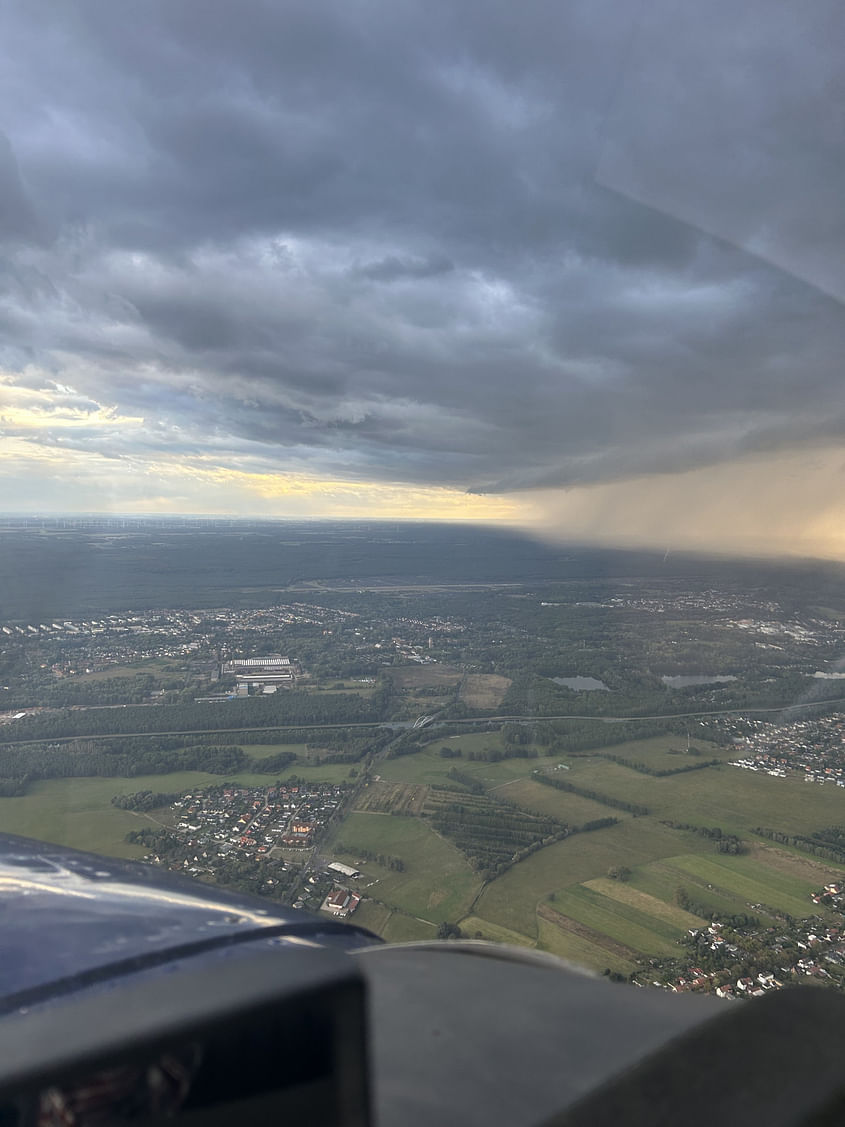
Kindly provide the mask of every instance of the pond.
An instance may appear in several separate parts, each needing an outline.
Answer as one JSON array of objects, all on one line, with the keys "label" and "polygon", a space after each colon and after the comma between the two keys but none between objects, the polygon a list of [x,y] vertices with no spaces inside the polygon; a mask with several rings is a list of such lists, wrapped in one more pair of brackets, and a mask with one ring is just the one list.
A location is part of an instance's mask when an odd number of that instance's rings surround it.
[{"label": "pond", "polygon": [[555,683],[574,691],[610,691],[608,686],[601,680],[592,677],[579,675],[572,677],[555,677],[550,679]]},{"label": "pond", "polygon": [[737,677],[730,675],[722,675],[701,673],[689,675],[661,676],[661,680],[667,687],[675,689],[701,685],[728,683],[736,681]]}]

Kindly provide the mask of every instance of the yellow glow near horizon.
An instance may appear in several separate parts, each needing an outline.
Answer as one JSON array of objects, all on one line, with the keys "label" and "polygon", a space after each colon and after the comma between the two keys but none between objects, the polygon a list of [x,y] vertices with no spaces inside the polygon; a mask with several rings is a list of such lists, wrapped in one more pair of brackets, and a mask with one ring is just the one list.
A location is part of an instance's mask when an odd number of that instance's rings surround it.
[{"label": "yellow glow near horizon", "polygon": [[446,487],[412,485],[398,482],[354,482],[286,473],[252,472],[197,463],[182,465],[169,462],[150,467],[156,475],[176,481],[197,483],[208,497],[208,512],[219,512],[220,496],[232,494],[261,503],[261,512],[269,514],[274,506],[285,512],[306,505],[309,515],[399,519],[516,522],[520,516],[520,503],[509,496],[477,496]]},{"label": "yellow glow near horizon", "polygon": [[240,454],[202,455],[144,451],[144,420],[96,404],[69,387],[55,383],[28,389],[0,371],[0,486],[4,510],[32,510],[222,515],[308,519],[369,519],[459,521],[508,524],[556,541],[742,554],[810,555],[845,560],[845,449],[832,445],[751,456],[697,469],[575,487],[490,495],[467,494],[461,488],[390,481],[356,481],[274,468],[271,461],[246,461]]},{"label": "yellow glow near horizon", "polygon": [[244,470],[220,465],[205,457],[145,459],[137,455],[110,459],[96,452],[62,445],[42,445],[16,435],[0,443],[0,481],[4,476],[9,484],[4,490],[8,501],[22,496],[11,483],[24,483],[38,493],[37,501],[15,505],[22,509],[52,508],[69,510],[139,513],[195,514],[310,518],[393,519],[521,523],[526,506],[520,500],[504,496],[476,496],[448,487],[410,485],[399,482],[355,482],[294,473]]}]

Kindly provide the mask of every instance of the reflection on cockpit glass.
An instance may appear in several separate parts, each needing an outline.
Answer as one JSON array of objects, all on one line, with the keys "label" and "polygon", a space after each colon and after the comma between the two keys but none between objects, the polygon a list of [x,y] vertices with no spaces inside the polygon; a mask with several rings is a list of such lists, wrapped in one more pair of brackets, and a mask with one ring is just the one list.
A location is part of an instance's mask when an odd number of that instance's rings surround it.
[{"label": "reflection on cockpit glass", "polygon": [[[312,1020],[313,1015],[288,1013],[286,1018],[253,1019],[247,1024],[236,1023],[223,1032],[200,1033],[177,1042],[130,1055],[107,1051],[92,1066],[73,1069],[34,1086],[24,1085],[5,1093],[0,1102],[0,1127],[105,1127],[127,1123],[153,1123],[185,1113],[201,1112],[224,1105],[234,1111],[253,1098],[280,1096],[300,1084],[328,1076],[329,1060],[322,1048],[328,1026]],[[294,1042],[288,1024],[297,1030]]]},{"label": "reflection on cockpit glass", "polygon": [[126,1065],[98,1070],[76,1083],[44,1089],[38,1096],[35,1117],[36,1127],[97,1127],[157,1116],[171,1116],[177,1113],[188,1101],[201,1067],[203,1055],[200,1045],[191,1043],[180,1050],[173,1050],[144,1065]]}]

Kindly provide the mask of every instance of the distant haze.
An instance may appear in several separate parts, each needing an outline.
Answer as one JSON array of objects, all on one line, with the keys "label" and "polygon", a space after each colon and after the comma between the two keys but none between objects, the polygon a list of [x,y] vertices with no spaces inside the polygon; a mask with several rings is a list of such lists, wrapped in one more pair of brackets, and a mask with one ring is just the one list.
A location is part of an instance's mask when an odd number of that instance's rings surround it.
[{"label": "distant haze", "polygon": [[104,0],[52,5],[10,0],[0,17],[0,507],[8,511],[192,512],[266,516],[464,520],[516,524],[560,541],[845,558],[845,319],[845,165],[841,130],[843,8],[832,0],[630,4],[623,0],[570,0],[564,5],[465,2],[154,0],[130,7]]}]

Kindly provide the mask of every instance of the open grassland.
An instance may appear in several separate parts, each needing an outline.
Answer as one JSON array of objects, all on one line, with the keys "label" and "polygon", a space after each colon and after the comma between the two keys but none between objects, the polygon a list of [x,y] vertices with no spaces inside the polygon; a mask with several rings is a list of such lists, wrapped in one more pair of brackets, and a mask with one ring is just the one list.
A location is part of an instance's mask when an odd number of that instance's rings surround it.
[{"label": "open grassland", "polygon": [[791,876],[799,880],[808,891],[816,891],[821,885],[845,879],[845,867],[823,859],[803,855],[786,846],[767,844],[754,844],[750,848],[749,855],[767,867]]},{"label": "open grassland", "polygon": [[596,749],[603,754],[622,757],[656,770],[665,770],[676,771],[715,758],[726,760],[736,758],[737,752],[735,747],[723,747],[707,741],[695,739],[693,727],[690,741],[691,749],[701,754],[686,754],[686,736],[674,734],[661,735]]},{"label": "open grassland", "polygon": [[387,671],[397,689],[438,688],[446,688],[456,685],[462,678],[462,672],[454,667],[438,664],[414,664],[406,666],[394,667]]},{"label": "open grassland", "polygon": [[184,674],[185,661],[163,658],[152,658],[136,662],[119,665],[110,665],[101,670],[94,671],[90,673],[79,673],[65,679],[69,683],[80,681],[92,682],[106,680],[113,678],[133,678],[139,675],[166,676],[170,677]]},{"label": "open grassland", "polygon": [[308,757],[307,744],[301,743],[299,744],[244,744],[240,745],[246,754],[257,759],[267,758],[281,753],[290,752],[304,760]]},{"label": "open grassland", "polygon": [[422,819],[358,812],[349,815],[337,831],[336,840],[351,850],[342,854],[351,863],[358,864],[354,849],[401,858],[405,871],[397,872],[369,861],[361,861],[360,867],[367,877],[359,882],[362,892],[411,915],[435,923],[456,920],[466,913],[480,887],[480,881],[460,851],[438,835]]},{"label": "open grassland", "polygon": [[[676,905],[677,888],[683,887],[693,902],[722,915],[753,914],[764,917],[781,912],[800,918],[821,911],[810,899],[810,893],[827,880],[842,876],[834,866],[813,863],[780,850],[757,847],[744,856],[714,854],[711,843],[684,832],[670,830],[644,817],[590,834],[579,835],[540,851],[486,887],[475,907],[473,917],[524,936],[543,948],[591,967],[629,973],[638,958],[679,954],[678,942],[688,928],[703,926],[704,920]],[[610,880],[603,874],[616,856],[633,871],[630,883]],[[684,853],[671,852],[683,843]],[[567,856],[567,847],[579,846]]]},{"label": "open grassland", "polygon": [[392,909],[371,899],[363,899],[348,922],[367,929],[377,934],[382,935],[392,913]]},{"label": "open grassland", "polygon": [[798,918],[808,915],[815,909],[802,882],[793,877],[760,864],[751,857],[713,855],[709,856],[686,856],[673,859],[672,865],[683,874],[687,874],[720,892],[726,892],[743,901],[749,910],[756,905],[781,911]]},{"label": "open grassland", "polygon": [[691,899],[708,915],[714,913],[721,916],[728,916],[738,914],[748,914],[743,900],[735,895],[718,893],[703,880],[699,880],[673,866],[670,860],[664,861],[656,861],[635,870],[630,880],[630,886],[669,904],[675,903],[678,889],[683,887]]},{"label": "open grassland", "polygon": [[657,919],[630,905],[608,897],[586,885],[578,885],[557,894],[551,907],[558,913],[587,927],[595,934],[608,937],[627,948],[631,948],[641,955],[649,954],[669,956],[680,954],[677,940],[684,930]]},{"label": "open grassland", "polygon": [[[668,829],[647,818],[630,818],[616,825],[589,833],[577,834],[543,849],[516,865],[485,888],[475,908],[475,914],[490,921],[523,933],[532,938],[537,938],[536,909],[552,893],[557,894],[566,888],[605,875],[612,865],[625,865],[632,868],[657,858],[677,855],[680,848],[686,851],[697,847],[691,835]],[[700,839],[702,849],[712,846]]]},{"label": "open grassland", "polygon": [[380,935],[389,943],[402,943],[423,940],[431,940],[436,938],[436,928],[434,924],[413,917],[405,913],[393,910]]},{"label": "open grassland", "polygon": [[535,942],[523,934],[492,923],[479,917],[470,915],[461,920],[461,930],[464,937],[471,939],[480,939],[517,946],[535,947]]},{"label": "open grassland", "polygon": [[842,879],[844,871],[828,864],[796,857],[781,849],[753,847],[748,855],[736,856],[713,854],[681,855],[651,863],[634,872],[631,883],[634,888],[670,902],[674,901],[678,888],[683,887],[690,899],[707,911],[723,914],[753,914],[761,917],[781,912],[800,918],[815,914],[826,914],[823,906],[813,904],[809,895],[829,880]]},{"label": "open grassland", "polygon": [[[442,738],[428,744],[419,752],[387,760],[379,764],[378,773],[384,779],[418,783],[445,783],[448,779],[448,773],[453,766],[471,775],[486,787],[490,787],[519,778],[529,778],[533,769],[538,766],[538,759],[520,758],[505,759],[499,762],[471,761],[466,757],[469,751],[481,751],[485,749],[500,750],[501,745],[498,733],[488,734],[476,734],[454,738]],[[440,747],[463,750],[463,756],[455,759],[444,758],[440,754]]]},{"label": "open grassland", "polygon": [[513,780],[491,788],[494,796],[516,804],[522,809],[552,817],[570,826],[579,826],[593,820],[614,816],[621,819],[631,817],[626,812],[610,808],[593,800],[545,786],[526,778]]},{"label": "open grassland", "polygon": [[[778,778],[726,766],[705,769],[665,778],[656,778],[641,774],[620,765],[592,758],[573,761],[573,768],[566,776],[572,783],[646,806],[654,816],[706,826],[718,826],[727,832],[744,835],[757,826],[779,829],[792,833],[807,833],[822,827],[841,824],[845,816],[845,790],[831,785],[808,785],[799,778]],[[620,753],[629,746],[621,744]]]},{"label": "open grassland", "polygon": [[[319,762],[298,759],[286,767],[266,775],[237,776],[241,778],[259,779],[260,783],[253,783],[249,785],[271,785],[278,780],[285,781],[294,776],[306,782],[322,782],[335,783],[348,780],[351,765],[347,763]],[[289,749],[283,745],[268,754]],[[251,754],[253,749],[248,745],[243,749]]]},{"label": "open grassland", "polygon": [[538,932],[545,942],[553,945],[550,949],[558,949],[565,941],[570,947],[581,946],[583,964],[591,969],[601,969],[610,966],[608,960],[612,958],[633,967],[637,965],[639,955],[634,949],[621,942],[593,929],[589,925],[561,913],[549,904],[542,904],[538,910]]},{"label": "open grassland", "polygon": [[596,970],[606,969],[627,976],[637,967],[636,958],[624,953],[624,949],[612,947],[600,937],[591,937],[586,929],[573,927],[570,922],[549,913],[547,919],[542,913],[538,919],[539,949],[552,953],[581,967]]},{"label": "open grassland", "polygon": [[691,913],[636,889],[621,881],[604,878],[597,878],[584,883],[584,887],[600,894],[611,900],[633,908],[653,921],[657,920],[668,925],[675,934],[679,935],[691,928],[701,927],[705,921]]},{"label": "open grassland", "polygon": [[[141,857],[146,851],[141,847],[129,845],[124,839],[128,831],[155,825],[155,811],[151,816],[118,809],[110,804],[112,796],[146,790],[168,793],[182,792],[210,785],[221,785],[222,777],[201,772],[181,772],[172,774],[141,776],[130,778],[66,778],[35,783],[27,795],[17,798],[0,798],[0,825],[4,831],[114,856]],[[235,775],[230,780],[246,785],[267,786],[266,776]]]},{"label": "open grassland", "polygon": [[384,938],[389,942],[397,943],[423,939],[433,939],[436,935],[436,925],[418,919],[375,900],[365,898],[347,922],[366,929]]},{"label": "open grassland", "polygon": [[494,674],[468,674],[462,682],[458,698],[471,708],[484,709],[494,709],[499,707],[512,682],[510,678]]},{"label": "open grassland", "polygon": [[157,814],[147,815],[118,809],[110,804],[113,796],[146,790],[169,794],[232,782],[244,786],[264,788],[294,775],[307,780],[333,782],[347,779],[349,765],[329,765],[312,768],[297,761],[284,770],[269,775],[240,773],[224,776],[198,771],[191,771],[124,778],[62,778],[33,783],[26,796],[0,799],[0,827],[3,831],[114,856],[139,858],[147,851],[123,840],[129,831],[156,824]]}]

